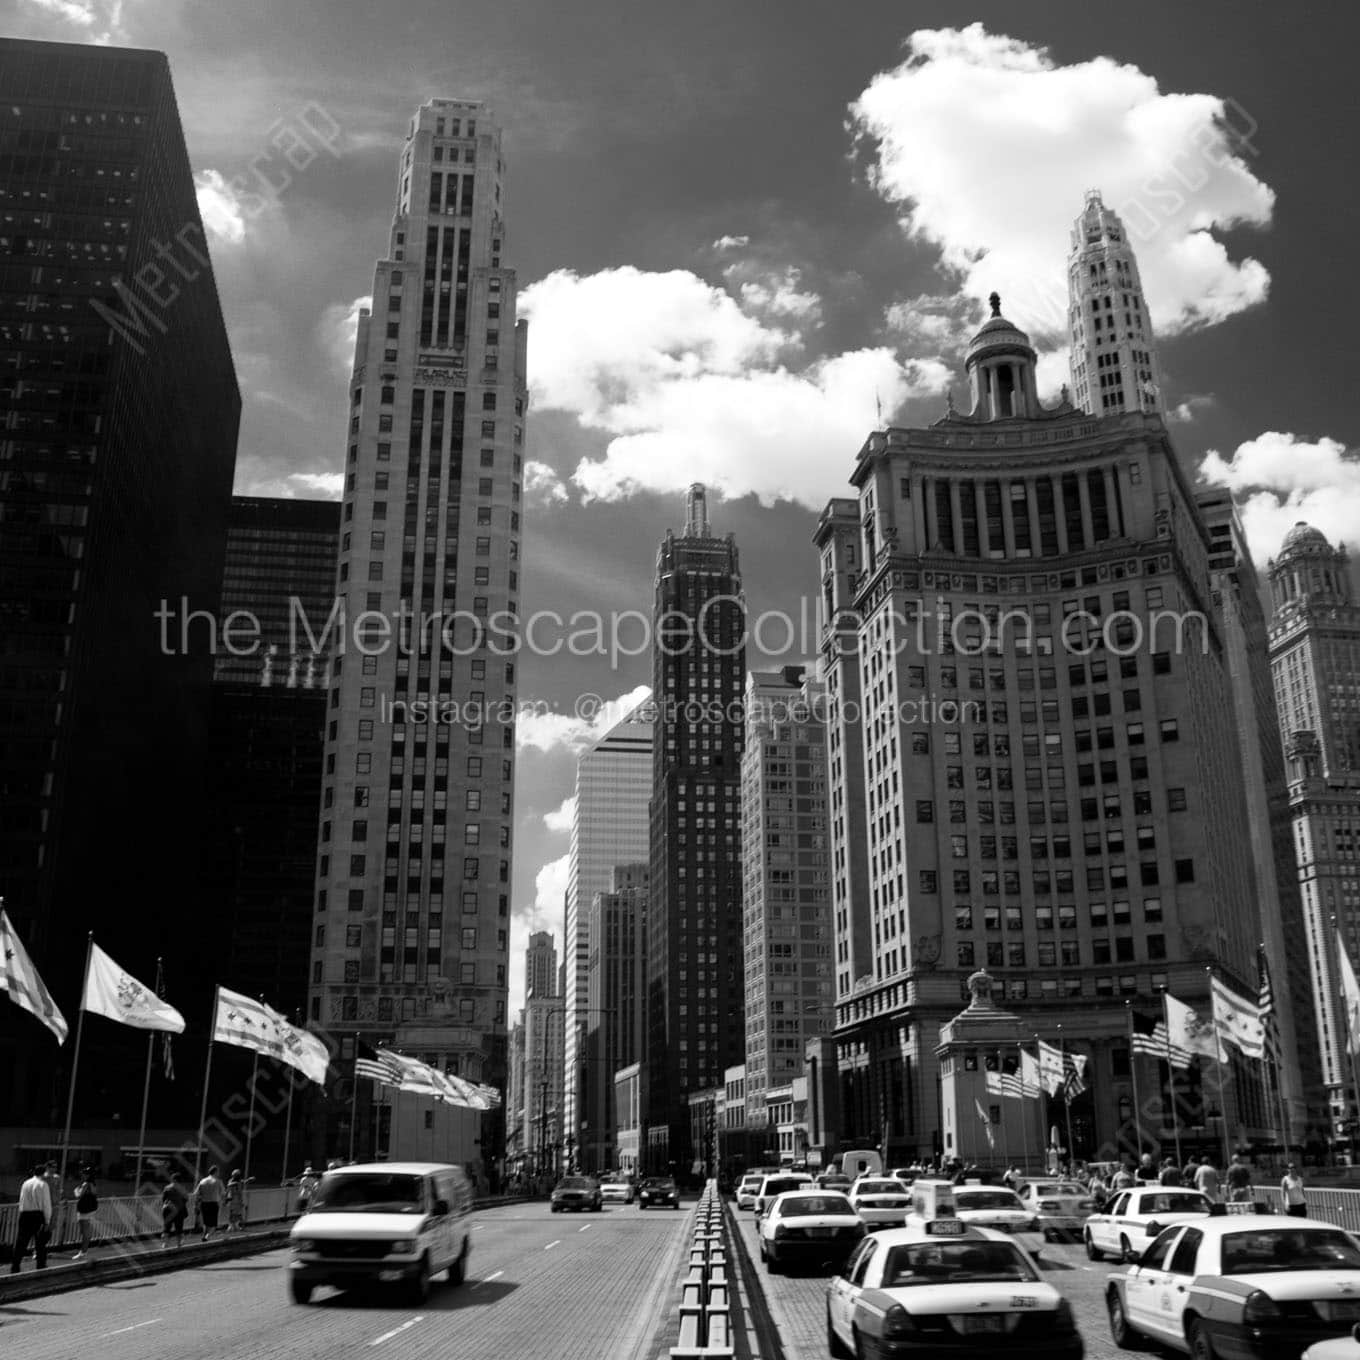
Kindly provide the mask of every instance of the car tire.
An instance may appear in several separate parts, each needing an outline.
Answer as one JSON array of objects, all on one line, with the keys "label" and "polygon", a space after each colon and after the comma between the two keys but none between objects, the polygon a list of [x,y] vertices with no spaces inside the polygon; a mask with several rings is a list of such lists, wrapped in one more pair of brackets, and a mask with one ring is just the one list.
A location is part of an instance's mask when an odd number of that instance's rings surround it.
[{"label": "car tire", "polygon": [[784,1266],[773,1252],[767,1253],[766,1261],[767,1270],[770,1275],[775,1275],[782,1274],[784,1270]]},{"label": "car tire", "polygon": [[293,1304],[306,1305],[311,1301],[314,1285],[294,1275],[290,1277],[289,1292]]},{"label": "car tire", "polygon": [[1093,1261],[1100,1261],[1104,1259],[1104,1252],[1095,1246],[1094,1241],[1088,1229],[1084,1235],[1085,1251],[1088,1258]]},{"label": "car tire", "polygon": [[422,1258],[416,1273],[409,1282],[409,1292],[412,1302],[417,1306],[423,1305],[429,1300],[431,1289],[431,1275],[429,1258],[427,1254]]},{"label": "car tire", "polygon": [[870,1360],[869,1354],[864,1347],[863,1341],[857,1329],[852,1327],[852,1336],[853,1346],[852,1353],[854,1360]]},{"label": "car tire", "polygon": [[1138,1259],[1138,1253],[1135,1252],[1128,1239],[1125,1235],[1121,1234],[1120,1239],[1120,1258],[1123,1263],[1128,1264],[1134,1264]]},{"label": "car tire", "polygon": [[461,1252],[455,1261],[447,1268],[447,1283],[452,1287],[459,1287],[465,1282],[468,1258],[470,1254],[470,1238],[465,1238]]},{"label": "car tire", "polygon": [[1189,1345],[1192,1360],[1216,1360],[1216,1353],[1207,1330],[1200,1321],[1192,1321],[1188,1327],[1187,1341]]},{"label": "car tire", "polygon": [[1046,1228],[1041,1231],[1044,1243],[1050,1243],[1055,1240],[1055,1236],[1053,1230]]},{"label": "car tire", "polygon": [[1116,1346],[1122,1349],[1135,1351],[1142,1349],[1141,1336],[1129,1325],[1122,1298],[1113,1288],[1107,1296],[1107,1310],[1112,1340]]},{"label": "car tire", "polygon": [[849,1360],[850,1353],[836,1333],[832,1324],[830,1307],[828,1303],[827,1314],[827,1348],[832,1360]]}]

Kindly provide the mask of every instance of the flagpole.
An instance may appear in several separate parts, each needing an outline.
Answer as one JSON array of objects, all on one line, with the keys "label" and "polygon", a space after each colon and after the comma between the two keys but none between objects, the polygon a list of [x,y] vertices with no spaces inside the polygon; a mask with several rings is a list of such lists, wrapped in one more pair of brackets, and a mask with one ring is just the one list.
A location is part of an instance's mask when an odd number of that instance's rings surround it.
[{"label": "flagpole", "polygon": [[[1349,1057],[1353,1083],[1360,1093],[1360,1065],[1357,1061],[1355,1037],[1352,1031],[1352,1022],[1350,998],[1347,994],[1343,973],[1341,983],[1340,998],[1342,1002],[1342,1010],[1345,1015],[1346,1047]],[[1357,1141],[1356,1119],[1352,1112],[1351,1102],[1347,1099],[1345,1116],[1351,1131],[1349,1135],[1351,1164],[1355,1165]],[[1333,914],[1330,919],[1336,947],[1339,955],[1343,957],[1348,968],[1349,958],[1345,951],[1345,943],[1339,928],[1337,917]]]},{"label": "flagpole", "polygon": [[59,1182],[59,1193],[64,1193],[74,1101],[81,1049],[85,1003],[93,945],[93,931],[87,936],[87,954],[82,985],[80,1008],[78,1018],[76,1039],[68,1095],[68,1103],[63,1138]]},{"label": "flagpole", "polygon": [[1027,1104],[1028,1098],[1025,1093],[1024,1067],[1022,1046],[1017,1038],[1017,1059],[1018,1063],[1017,1074],[1021,1096],[1020,1101],[1022,1157],[1027,1169],[1031,1159],[1029,1137],[1029,1124]]},{"label": "flagpole", "polygon": [[1064,1083],[1063,1090],[1069,1171],[1075,1163],[1075,1151],[1072,1132],[1070,1089],[1068,1085],[1068,1079],[1064,1038],[1061,1022],[1057,1025]]},{"label": "flagpole", "polygon": [[1177,1164],[1183,1165],[1177,1104],[1178,1096],[1170,1037],[1170,1013],[1166,1004],[1167,994],[1163,989],[1163,1019],[1166,1032],[1166,1051],[1168,1067],[1168,1076],[1171,1104],[1172,1125],[1175,1144]]},{"label": "flagpole", "polygon": [[291,1120],[294,1085],[294,1068],[289,1063],[289,1081],[284,1138],[280,1174],[280,1186],[286,1185],[286,1171],[291,1139]]},{"label": "flagpole", "polygon": [[1223,1082],[1223,1069],[1225,1062],[1232,1060],[1220,1034],[1213,991],[1214,972],[1212,965],[1207,965],[1205,971],[1210,983],[1210,1010],[1217,1049],[1215,1067],[1222,1131],[1223,1154],[1225,1168],[1231,1164],[1230,1142],[1228,1128],[1228,1115]]},{"label": "flagpole", "polygon": [[996,1055],[998,1081],[999,1085],[998,1090],[1000,1105],[1003,1157],[1008,1169],[1011,1163],[1008,1120],[1006,1114],[1008,1097],[1006,1093],[1004,1081],[1004,1055],[1002,1050],[998,1049]]},{"label": "flagpole", "polygon": [[[349,1161],[354,1162],[355,1142],[355,1123],[357,1115],[357,1100],[358,1078],[356,1073],[352,1082],[349,1140]],[[356,1067],[359,1055],[359,1034],[355,1032],[355,1061]]]},{"label": "flagpole", "polygon": [[215,987],[213,1015],[208,1041],[196,1148],[194,1182],[196,1188],[201,1177],[201,1161],[203,1147],[209,1084],[218,1012],[220,1005],[220,984]]},{"label": "flagpole", "polygon": [[[156,1032],[148,1033],[147,1052],[144,1077],[144,1086],[137,1157],[134,1193],[139,1195],[141,1187],[149,1100],[149,1091]],[[162,984],[162,960],[158,957],[157,963],[156,990],[159,997]]]},{"label": "flagpole", "polygon": [[1127,999],[1125,1003],[1130,1047],[1130,1071],[1132,1079],[1134,1099],[1134,1113],[1136,1148],[1136,1154],[1141,1160],[1142,1148],[1142,1112],[1140,1088],[1138,1077],[1138,1059],[1141,1055],[1134,1051],[1133,1045],[1134,1035],[1132,1005]]}]

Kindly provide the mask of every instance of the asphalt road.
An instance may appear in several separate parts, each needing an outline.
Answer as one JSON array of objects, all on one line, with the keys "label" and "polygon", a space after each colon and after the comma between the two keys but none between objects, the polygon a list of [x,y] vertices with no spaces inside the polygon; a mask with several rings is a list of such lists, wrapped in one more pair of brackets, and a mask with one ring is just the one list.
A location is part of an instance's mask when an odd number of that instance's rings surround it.
[{"label": "asphalt road", "polygon": [[643,1213],[632,1206],[610,1205],[601,1213],[551,1215],[544,1201],[489,1209],[474,1216],[468,1281],[463,1287],[435,1286],[428,1304],[416,1309],[390,1293],[359,1296],[322,1289],[307,1308],[286,1299],[286,1250],[0,1307],[0,1355],[35,1360],[305,1360],[350,1356],[484,1360],[645,1360],[678,1297],[682,1256],[690,1241],[691,1212]]}]

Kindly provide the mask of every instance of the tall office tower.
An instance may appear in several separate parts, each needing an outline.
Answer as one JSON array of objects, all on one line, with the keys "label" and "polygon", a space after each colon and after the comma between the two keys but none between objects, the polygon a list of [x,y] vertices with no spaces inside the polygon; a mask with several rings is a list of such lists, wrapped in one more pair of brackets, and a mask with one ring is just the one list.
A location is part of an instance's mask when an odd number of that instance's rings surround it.
[{"label": "tall office tower", "polygon": [[709,528],[705,488],[695,484],[688,490],[686,526],[680,536],[668,531],[657,555],[653,625],[653,698],[656,706],[650,828],[647,1049],[648,1115],[643,1153],[650,1168],[688,1173],[697,1154],[690,1146],[689,1094],[721,1085],[725,1069],[744,1060],[740,830],[740,779],[744,729],[739,710],[745,671],[745,607],[735,538],[717,539]]},{"label": "tall office tower", "polygon": [[[0,256],[0,609],[0,895],[60,1007],[74,1017],[89,929],[136,975],[153,977],[158,953],[177,974],[176,1004],[196,1019],[211,1003],[186,982],[216,925],[204,914],[184,914],[185,893],[197,882],[204,814],[212,623],[202,616],[182,638],[185,609],[216,612],[240,411],[239,394],[166,57],[158,52],[0,39],[0,197],[6,217]],[[0,1101],[9,1123],[49,1122],[64,1100],[70,1045],[59,1054],[28,1030],[7,1027],[0,1044]],[[87,1032],[76,1105],[134,1122],[140,1113],[141,1065],[112,1026]],[[109,903],[124,904],[111,941]]]},{"label": "tall office tower", "polygon": [[530,937],[525,952],[525,968],[526,994],[541,997],[550,997],[558,995],[559,968],[553,936],[548,932],[534,932]]},{"label": "tall office tower", "polygon": [[1266,1122],[1286,1126],[1284,1136],[1299,1147],[1314,1116],[1326,1117],[1318,1048],[1311,1023],[1298,1027],[1298,1020],[1310,1016],[1313,987],[1294,845],[1286,770],[1271,669],[1267,624],[1260,583],[1231,493],[1218,489],[1199,492],[1195,498],[1209,535],[1212,596],[1222,633],[1240,747],[1263,950],[1269,971],[1276,1010],[1282,1056],[1271,1072],[1279,1083]]},{"label": "tall office tower", "polygon": [[[1141,1093],[1158,1090],[1157,1064],[1130,1055],[1127,1004],[1154,1012],[1163,987],[1201,1011],[1208,1008],[1207,966],[1248,996],[1255,994],[1258,933],[1242,781],[1221,632],[1211,609],[1207,537],[1160,417],[1135,410],[1094,419],[1065,402],[1046,410],[1036,398],[1034,349],[992,298],[993,313],[966,350],[973,403],[925,428],[873,432],[855,464],[862,573],[852,580],[863,710],[855,736],[861,741],[869,858],[868,893],[837,913],[839,967],[854,961],[849,986],[838,988],[836,1039],[846,1137],[884,1129],[892,1159],[954,1151],[938,1122],[936,1093],[938,1026],[957,1012],[970,973],[985,964],[1007,1005],[1030,1028],[1088,1053],[1090,1089],[1072,1105],[1076,1155],[1136,1143],[1131,1062],[1142,1063]],[[1270,1128],[1258,1073],[1235,1060],[1226,1082],[1228,1126],[1262,1134]],[[1209,1151],[1223,1128],[1187,1096],[1199,1088],[1179,1074],[1182,1146],[1199,1137]],[[832,818],[853,793],[832,749]],[[1174,1131],[1169,1119],[1143,1133],[1170,1145]],[[830,701],[840,701],[844,668],[831,671]]]},{"label": "tall office tower", "polygon": [[743,876],[746,1123],[765,1125],[767,1088],[785,1087],[803,1072],[806,1041],[832,1033],[834,990],[824,685],[800,666],[787,666],[776,672],[751,672],[746,685],[741,817]]},{"label": "tall office tower", "polygon": [[525,1014],[522,1010],[511,1028],[508,1041],[508,1077],[504,1096],[505,1118],[505,1144],[507,1169],[522,1167],[526,1151],[523,1120],[524,1112],[525,1054]]},{"label": "tall office tower", "polygon": [[[1290,812],[1310,963],[1317,1043],[1334,1136],[1342,1138],[1360,1118],[1360,1105],[1346,1048],[1346,1017],[1340,1000],[1333,918],[1344,935],[1353,966],[1360,967],[1360,614],[1345,548],[1333,548],[1319,531],[1301,522],[1287,533],[1279,556],[1267,565],[1274,607],[1269,633],[1270,659],[1288,770]],[[1299,1042],[1302,1048],[1315,1037],[1306,1031]]]},{"label": "tall office tower", "polygon": [[1073,225],[1068,263],[1070,364],[1076,406],[1095,415],[1117,414],[1127,410],[1164,415],[1157,351],[1135,255],[1118,214],[1104,206],[1099,191],[1088,191],[1083,212]]},{"label": "tall office tower", "polygon": [[317,806],[319,802],[328,687],[320,638],[334,602],[334,573],[340,533],[340,504],[334,501],[234,497],[231,506],[220,616],[234,619],[235,653],[219,645],[212,689],[212,758],[208,764],[212,803],[200,901],[213,920],[222,949],[213,952],[208,979],[265,999],[287,1015],[306,1009],[313,922]]},{"label": "tall office tower", "polygon": [[529,1164],[535,1172],[555,1172],[559,1169],[562,1150],[562,1097],[564,1000],[560,997],[535,998],[529,997],[524,1012],[524,1068],[522,1137]]},{"label": "tall office tower", "polygon": [[646,980],[646,936],[649,867],[645,862],[614,866],[608,891],[594,894],[589,917],[588,1019],[584,1061],[587,1077],[584,1088],[592,1102],[587,1111],[590,1140],[580,1149],[582,1168],[594,1172],[618,1166],[615,1073],[644,1059]]},{"label": "tall office tower", "polygon": [[518,614],[527,327],[516,321],[516,278],[503,261],[506,241],[500,132],[482,103],[433,99],[415,113],[397,166],[395,205],[388,252],[375,268],[372,314],[361,313],[356,337],[337,588],[352,637],[334,655],[320,822],[311,1019],[422,1053],[466,1077],[501,1088],[506,1080],[507,986],[516,675],[504,620]]},{"label": "tall office tower", "polygon": [[591,1124],[591,1112],[599,1108],[599,1093],[584,1089],[601,1074],[585,1060],[587,1027],[592,1018],[589,1003],[589,913],[595,894],[609,890],[614,865],[645,861],[649,854],[647,803],[651,791],[653,726],[650,702],[643,701],[578,758],[564,917],[564,953],[560,994],[565,998],[564,1124],[583,1149],[603,1138],[613,1139],[613,1129],[596,1130]]}]

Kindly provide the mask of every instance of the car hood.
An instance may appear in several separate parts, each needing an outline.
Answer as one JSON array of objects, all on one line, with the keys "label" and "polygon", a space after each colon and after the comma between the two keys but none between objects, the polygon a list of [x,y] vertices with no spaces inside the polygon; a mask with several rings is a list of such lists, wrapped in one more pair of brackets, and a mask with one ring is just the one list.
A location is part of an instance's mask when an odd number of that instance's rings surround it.
[{"label": "car hood", "polygon": [[368,1239],[379,1240],[416,1235],[427,1221],[424,1214],[349,1212],[337,1211],[305,1214],[292,1226],[290,1238],[337,1239]]},{"label": "car hood", "polygon": [[[1058,1290],[1045,1282],[979,1282],[905,1287],[874,1291],[890,1296],[893,1302],[902,1305],[909,1314],[978,1313],[1001,1314],[1005,1313],[1055,1311],[1061,1301]],[[1017,1299],[1025,1299],[1025,1303],[1017,1305]]]},{"label": "car hood", "polygon": [[1313,1300],[1350,1301],[1360,1304],[1360,1270],[1350,1269],[1322,1270],[1264,1271],[1260,1273],[1213,1277],[1198,1277],[1193,1284],[1197,1288],[1225,1284],[1263,1291],[1276,1301]]}]

